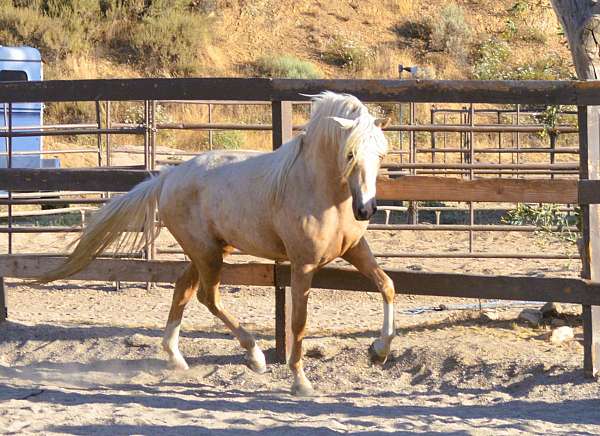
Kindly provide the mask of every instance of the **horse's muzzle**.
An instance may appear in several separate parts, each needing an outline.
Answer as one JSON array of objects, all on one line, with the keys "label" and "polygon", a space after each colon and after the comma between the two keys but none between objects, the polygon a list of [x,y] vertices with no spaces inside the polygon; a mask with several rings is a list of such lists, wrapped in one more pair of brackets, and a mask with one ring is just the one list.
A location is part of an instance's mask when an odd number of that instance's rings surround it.
[{"label": "horse's muzzle", "polygon": [[353,207],[354,217],[359,221],[366,221],[370,219],[374,215],[377,210],[376,200],[374,198],[370,200],[365,204],[357,205]]}]

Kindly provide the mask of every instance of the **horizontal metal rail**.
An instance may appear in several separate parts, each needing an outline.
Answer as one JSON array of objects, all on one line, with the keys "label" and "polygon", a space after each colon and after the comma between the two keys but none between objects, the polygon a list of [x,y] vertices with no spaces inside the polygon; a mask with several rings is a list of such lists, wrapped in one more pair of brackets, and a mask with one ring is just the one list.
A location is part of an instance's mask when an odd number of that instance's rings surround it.
[{"label": "horizontal metal rail", "polygon": [[79,226],[41,226],[37,227],[29,226],[25,227],[13,226],[11,227],[0,227],[0,233],[75,233],[80,232],[84,229]]},{"label": "horizontal metal rail", "polygon": [[497,133],[540,133],[546,131],[551,131],[557,133],[577,133],[579,128],[568,126],[558,126],[550,129],[545,128],[541,125],[505,125],[501,124],[485,125],[472,125],[436,124],[413,124],[411,125],[392,125],[383,129],[387,131],[430,132],[454,132]]},{"label": "horizontal metal rail", "polygon": [[0,137],[25,137],[48,136],[70,136],[81,135],[104,134],[121,134],[125,135],[136,134],[141,134],[145,132],[145,128],[134,127],[136,128],[116,128],[74,129],[48,130],[50,131],[40,130],[18,131],[9,132],[5,131],[0,132]]},{"label": "horizontal metal rail", "polygon": [[[568,147],[546,148],[541,147],[529,148],[524,148],[509,147],[505,148],[474,148],[473,153],[517,153],[521,154],[534,153],[565,154],[579,154],[579,149],[575,147]],[[470,151],[465,148],[416,148],[416,153],[425,153],[429,154],[434,153],[467,153]],[[397,152],[393,151],[389,154],[394,154]]]},{"label": "horizontal metal rail", "polygon": [[391,175],[401,175],[394,172],[395,169],[441,169],[445,170],[450,169],[478,169],[476,170],[489,169],[497,170],[501,169],[524,170],[579,170],[579,163],[573,163],[536,164],[506,164],[484,163],[476,163],[472,164],[466,163],[395,163],[391,164],[385,164],[381,166]]},{"label": "horizontal metal rail", "polygon": [[73,198],[66,197],[64,198],[21,198],[23,199],[15,198],[11,200],[6,198],[0,198],[0,205],[47,205],[60,204],[58,205],[67,204],[103,204],[110,200],[107,198],[83,198],[79,197]]},{"label": "horizontal metal rail", "polygon": [[[446,224],[368,224],[368,230],[401,230],[440,231],[466,231],[489,232],[533,232],[541,230],[538,226],[518,225],[490,225]],[[561,230],[575,232],[579,230],[575,227],[558,227],[554,226],[547,229],[553,231],[559,231]]]},{"label": "horizontal metal rail", "polygon": [[[92,153],[97,154],[98,150],[91,149],[86,149],[61,150],[53,150],[31,151],[13,151],[11,156],[16,156],[23,155],[21,156],[36,155],[41,155],[64,154],[75,154]],[[0,152],[0,156],[6,156],[10,154],[7,152]]]},{"label": "horizontal metal rail", "polygon": [[[377,258],[468,258],[496,259],[505,258],[536,259],[567,260],[577,258],[579,254],[573,253],[572,255],[560,253],[541,253],[537,254],[533,253],[474,252],[470,253],[466,252],[425,252],[397,253],[375,252],[372,254]],[[184,251],[180,249],[165,249],[157,248],[157,254],[174,254],[185,255]],[[240,256],[249,256],[249,254],[237,250],[230,254]]]}]

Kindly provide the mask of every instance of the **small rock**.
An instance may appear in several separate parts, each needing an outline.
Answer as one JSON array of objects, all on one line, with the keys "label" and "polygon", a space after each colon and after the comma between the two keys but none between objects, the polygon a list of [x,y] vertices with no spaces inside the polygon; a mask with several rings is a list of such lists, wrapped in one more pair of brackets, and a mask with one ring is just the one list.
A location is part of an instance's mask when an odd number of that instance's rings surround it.
[{"label": "small rock", "polygon": [[309,358],[319,359],[323,359],[327,360],[333,357],[339,353],[339,348],[330,344],[308,344],[305,356]]},{"label": "small rock", "polygon": [[309,358],[319,359],[323,359],[325,356],[325,347],[321,345],[317,345],[312,347],[305,352],[305,356]]},{"label": "small rock", "polygon": [[523,309],[518,316],[518,320],[523,321],[533,326],[539,326],[541,322],[542,318],[542,311],[535,309]]},{"label": "small rock", "polygon": [[561,304],[552,302],[548,302],[544,304],[540,310],[544,318],[552,318],[557,317],[565,313],[565,308]]},{"label": "small rock", "polygon": [[495,321],[499,319],[499,315],[497,311],[486,310],[481,313],[481,319],[487,321]]},{"label": "small rock", "polygon": [[573,328],[566,326],[562,326],[554,329],[550,338],[550,341],[555,344],[560,344],[564,342],[568,341],[574,338]]},{"label": "small rock", "polygon": [[553,318],[550,323],[551,327],[555,327],[553,328],[559,327],[567,325],[566,324],[565,320],[558,318]]},{"label": "small rock", "polygon": [[126,344],[127,345],[133,347],[146,347],[154,345],[152,339],[146,336],[137,333],[133,335],[125,338],[124,340]]}]

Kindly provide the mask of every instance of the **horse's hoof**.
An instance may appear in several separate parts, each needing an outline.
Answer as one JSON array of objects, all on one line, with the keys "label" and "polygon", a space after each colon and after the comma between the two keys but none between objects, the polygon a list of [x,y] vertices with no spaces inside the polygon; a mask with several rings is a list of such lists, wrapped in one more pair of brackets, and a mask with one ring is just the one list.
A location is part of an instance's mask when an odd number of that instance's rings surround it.
[{"label": "horse's hoof", "polygon": [[317,396],[317,394],[310,384],[306,384],[294,383],[292,386],[291,391],[292,395],[300,397],[312,397]]},{"label": "horse's hoof", "polygon": [[265,357],[263,353],[258,346],[257,345],[246,354],[246,365],[253,371],[259,374],[265,373],[267,369]]},{"label": "horse's hoof", "polygon": [[167,366],[170,370],[181,371],[185,371],[189,369],[189,367],[185,360],[181,359],[182,360],[176,359],[172,359],[174,360],[170,360],[167,362]]},{"label": "horse's hoof", "polygon": [[261,364],[257,362],[250,359],[246,359],[246,366],[254,372],[260,374],[264,374],[267,370],[267,368],[265,364]]},{"label": "horse's hoof", "polygon": [[386,362],[387,358],[387,354],[386,353],[383,357],[378,353],[377,352],[374,346],[374,343],[372,343],[369,348],[369,353],[370,359],[372,364],[382,365]]}]

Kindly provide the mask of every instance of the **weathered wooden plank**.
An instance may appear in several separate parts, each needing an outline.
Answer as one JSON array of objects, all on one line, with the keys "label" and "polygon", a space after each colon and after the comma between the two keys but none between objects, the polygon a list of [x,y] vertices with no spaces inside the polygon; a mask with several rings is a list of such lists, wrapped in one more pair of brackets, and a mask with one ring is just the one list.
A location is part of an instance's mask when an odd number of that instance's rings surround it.
[{"label": "weathered wooden plank", "polygon": [[456,178],[448,178],[424,176],[403,176],[398,178],[379,177],[377,187],[377,198],[383,200],[401,200],[424,201],[428,200],[449,201],[528,202],[562,203],[566,204],[577,203],[577,180],[555,179],[551,180],[543,179],[488,179],[464,180]]},{"label": "weathered wooden plank", "polygon": [[150,176],[152,172],[146,170],[130,169],[97,168],[91,169],[37,169],[4,168],[0,170],[0,190],[25,191],[36,191],[41,190],[46,191],[59,190],[82,191],[127,191]]},{"label": "weathered wooden plank", "polygon": [[[540,179],[479,179],[471,181],[454,178],[446,178],[426,176],[403,176],[396,178],[381,177],[378,181],[377,198],[383,200],[400,200],[423,201],[428,200],[451,201],[543,202],[562,203],[577,203],[577,180],[556,179],[552,180]],[[127,191],[151,175],[150,171],[140,170],[100,168],[94,169],[12,169],[0,169],[0,190],[27,191],[50,190],[99,191]],[[598,193],[592,187],[584,186],[586,198],[598,197]],[[282,140],[281,132],[274,131],[275,140]],[[286,132],[286,137],[291,136],[290,132]]]},{"label": "weathered wooden plank", "polygon": [[[600,106],[591,106],[578,108],[578,117],[580,128],[580,179],[585,187],[598,182],[591,183],[587,180],[599,181],[600,177]],[[582,213],[583,254],[582,259],[582,277],[596,281],[600,280],[600,205],[596,204],[581,205]],[[600,308],[597,303],[583,304],[584,352],[584,370],[587,376],[594,377],[599,376],[600,366]]]},{"label": "weathered wooden plank", "polygon": [[[172,283],[180,276],[188,263],[184,261],[145,260],[101,258],[95,260],[84,270],[70,278],[74,280],[125,281],[155,282]],[[32,255],[0,255],[0,277],[33,278],[58,266],[64,261],[65,257],[40,257]],[[231,264],[225,263],[222,275],[222,283],[231,285],[262,286],[274,286],[274,268],[272,264],[264,263]]]},{"label": "weathered wooden plank", "polygon": [[250,78],[190,78],[168,79],[137,79],[58,80],[33,82],[5,82],[0,85],[0,102],[7,102],[125,100],[180,100],[299,101],[308,99],[304,94],[315,94],[325,90],[350,93],[365,101],[403,101],[426,102],[575,104],[583,105],[592,104],[600,99],[600,84],[590,81],[446,81],[420,80],[317,80]]},{"label": "weathered wooden plank", "polygon": [[31,81],[26,83],[12,82],[5,82],[0,85],[0,102],[99,101],[148,100],[196,100],[200,99],[213,100],[231,99],[236,100],[271,100],[271,79],[213,78],[183,78],[177,79],[155,78],[145,79],[114,79]]},{"label": "weathered wooden plank", "polygon": [[580,205],[589,204],[600,204],[600,180],[581,180],[578,185],[578,201]]},{"label": "weathered wooden plank", "polygon": [[[595,305],[600,305],[600,283],[576,278],[552,278],[521,276],[495,276],[449,273],[418,272],[398,269],[385,270],[395,283],[397,294],[408,294],[478,298],[494,298],[507,300],[550,301]],[[95,260],[83,271],[72,277],[73,280],[174,282],[188,263],[184,261],[158,261],[111,259],[100,258]],[[258,263],[236,264],[225,263],[222,279],[222,284],[257,286],[289,286],[290,266],[286,264]],[[0,277],[33,278],[57,266],[63,261],[65,257],[39,257],[32,255],[1,255],[0,260]],[[356,270],[347,268],[326,267],[317,273],[313,281],[314,288],[377,292],[375,285]],[[273,280],[276,271],[277,283]]]},{"label": "weathered wooden plank", "polygon": [[[452,273],[418,272],[396,269],[385,269],[395,284],[397,294],[407,294],[475,298],[488,298],[508,300],[541,301],[551,301],[573,303],[600,304],[600,284],[577,278],[548,278],[542,277],[477,275]],[[357,271],[352,269],[327,267],[318,272],[313,279],[313,287],[317,288],[377,292],[375,285],[368,279]],[[290,265],[276,265],[277,283],[282,286],[289,284],[290,272]]]}]

